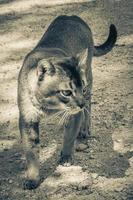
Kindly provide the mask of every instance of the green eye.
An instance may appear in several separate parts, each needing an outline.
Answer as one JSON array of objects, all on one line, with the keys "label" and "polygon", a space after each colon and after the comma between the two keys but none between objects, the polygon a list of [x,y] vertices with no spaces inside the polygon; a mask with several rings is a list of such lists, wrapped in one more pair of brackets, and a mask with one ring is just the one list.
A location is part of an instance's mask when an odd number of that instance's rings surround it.
[{"label": "green eye", "polygon": [[70,90],[64,90],[60,91],[60,94],[64,97],[70,97],[72,95],[72,91]]}]

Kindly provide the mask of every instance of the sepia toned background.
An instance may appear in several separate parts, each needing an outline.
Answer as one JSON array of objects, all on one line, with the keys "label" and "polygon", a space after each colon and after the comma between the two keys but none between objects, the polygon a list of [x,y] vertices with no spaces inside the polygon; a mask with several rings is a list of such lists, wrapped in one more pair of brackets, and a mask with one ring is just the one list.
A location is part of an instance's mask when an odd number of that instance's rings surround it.
[{"label": "sepia toned background", "polygon": [[[0,200],[57,200],[75,200],[132,200],[133,198],[133,49],[133,0],[47,0],[0,0]],[[91,27],[96,45],[100,44],[105,41],[108,34],[109,26],[112,22],[116,25],[118,32],[118,38],[117,43],[113,50],[108,54],[102,57],[93,59],[93,75],[94,79],[92,105],[92,137],[89,143],[89,149],[79,152],[75,152],[75,162],[73,166],[67,168],[57,165],[57,161],[61,147],[63,135],[62,129],[54,131],[58,121],[53,121],[46,125],[42,120],[41,129],[41,146],[40,151],[42,184],[35,190],[28,191],[22,189],[22,181],[24,177],[25,161],[22,151],[19,139],[17,97],[17,82],[18,74],[25,56],[37,43],[53,19],[57,16],[62,14],[69,15],[78,15]]]}]

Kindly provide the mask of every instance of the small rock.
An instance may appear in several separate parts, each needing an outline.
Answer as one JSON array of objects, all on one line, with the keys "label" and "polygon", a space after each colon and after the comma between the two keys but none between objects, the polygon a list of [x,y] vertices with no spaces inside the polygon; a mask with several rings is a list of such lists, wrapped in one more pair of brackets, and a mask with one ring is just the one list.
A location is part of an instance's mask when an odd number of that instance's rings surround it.
[{"label": "small rock", "polygon": [[86,153],[90,153],[90,149],[88,148],[83,151]]},{"label": "small rock", "polygon": [[93,173],[91,175],[93,179],[94,177],[94,179],[98,178],[98,174],[97,173]]},{"label": "small rock", "polygon": [[10,179],[9,182],[11,185],[13,182],[13,180]]},{"label": "small rock", "polygon": [[83,168],[82,166],[82,170],[84,173],[87,169],[88,171],[88,166],[84,166]]},{"label": "small rock", "polygon": [[95,159],[95,156],[93,155],[89,155],[89,159]]},{"label": "small rock", "polygon": [[87,178],[87,179],[83,181],[80,183],[79,184],[77,187],[77,190],[81,191],[82,190],[86,190],[91,187],[92,183],[92,178]]},{"label": "small rock", "polygon": [[121,187],[117,187],[119,188],[115,188],[114,191],[117,192],[121,192],[123,188]]},{"label": "small rock", "polygon": [[61,173],[57,171],[56,170],[53,174],[54,177],[60,177],[61,175]]},{"label": "small rock", "polygon": [[76,149],[76,151],[83,151],[87,149],[88,147],[88,145],[81,143],[79,144],[77,144]]}]

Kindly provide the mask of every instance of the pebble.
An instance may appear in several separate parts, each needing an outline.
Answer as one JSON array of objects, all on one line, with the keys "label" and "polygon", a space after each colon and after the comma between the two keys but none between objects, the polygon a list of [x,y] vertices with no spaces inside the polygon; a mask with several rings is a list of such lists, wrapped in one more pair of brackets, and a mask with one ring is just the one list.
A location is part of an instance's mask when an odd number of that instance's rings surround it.
[{"label": "pebble", "polygon": [[93,179],[94,177],[94,179],[98,178],[98,174],[97,173],[93,173],[91,175]]},{"label": "pebble", "polygon": [[89,159],[95,159],[95,156],[93,155],[89,155]]},{"label": "pebble", "polygon": [[82,151],[87,149],[89,147],[85,144],[78,144],[76,148],[76,151]]},{"label": "pebble", "polygon": [[83,172],[87,170],[88,170],[88,166],[84,166],[82,169]]},{"label": "pebble", "polygon": [[113,190],[116,192],[118,192],[122,191],[123,188],[121,187],[116,188]]},{"label": "pebble", "polygon": [[61,173],[57,171],[56,170],[53,174],[54,177],[60,177],[61,175]]},{"label": "pebble", "polygon": [[82,190],[87,190],[90,186],[91,188],[92,183],[92,179],[90,178],[89,178],[85,180],[78,184],[80,185],[77,186],[77,190],[81,191]]},{"label": "pebble", "polygon": [[10,184],[13,183],[13,180],[9,179],[9,182]]}]

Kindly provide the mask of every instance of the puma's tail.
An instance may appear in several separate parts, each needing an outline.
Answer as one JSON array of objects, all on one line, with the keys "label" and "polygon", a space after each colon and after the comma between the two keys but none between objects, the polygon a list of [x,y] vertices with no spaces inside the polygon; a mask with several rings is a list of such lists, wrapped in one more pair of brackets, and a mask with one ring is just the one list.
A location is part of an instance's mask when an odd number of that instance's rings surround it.
[{"label": "puma's tail", "polygon": [[114,47],[117,37],[117,31],[115,25],[111,24],[110,27],[109,35],[106,41],[106,42],[99,46],[94,46],[94,56],[98,57],[106,54],[110,51],[112,51],[110,50]]}]

